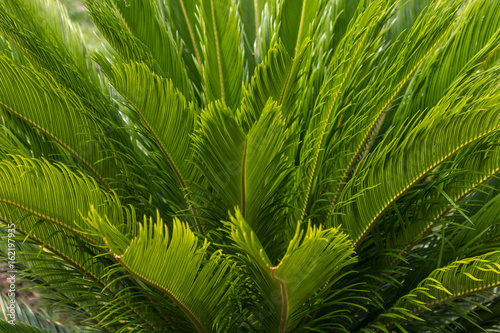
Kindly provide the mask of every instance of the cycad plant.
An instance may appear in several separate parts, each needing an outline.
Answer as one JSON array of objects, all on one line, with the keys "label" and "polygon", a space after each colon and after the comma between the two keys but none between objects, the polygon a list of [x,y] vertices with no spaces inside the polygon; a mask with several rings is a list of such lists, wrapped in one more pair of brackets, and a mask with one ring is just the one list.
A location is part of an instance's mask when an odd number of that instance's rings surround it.
[{"label": "cycad plant", "polygon": [[98,52],[88,52],[80,31],[57,0],[0,0],[0,221],[3,225],[1,256],[12,263],[18,280],[32,281],[36,292],[72,316],[66,327],[50,319],[50,306],[41,314],[16,299],[14,323],[9,316],[12,298],[2,298],[1,332],[496,332],[500,329],[500,218],[500,182],[495,178],[500,169],[500,0],[86,0],[87,11],[109,44]]}]

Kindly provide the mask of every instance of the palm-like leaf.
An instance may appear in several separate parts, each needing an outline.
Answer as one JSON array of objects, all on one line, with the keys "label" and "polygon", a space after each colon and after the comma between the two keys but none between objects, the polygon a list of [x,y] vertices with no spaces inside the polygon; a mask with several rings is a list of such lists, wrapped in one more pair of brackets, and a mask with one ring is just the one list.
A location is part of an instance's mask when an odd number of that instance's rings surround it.
[{"label": "palm-like leaf", "polygon": [[[191,97],[192,91],[182,60],[180,50],[174,42],[173,37],[165,23],[159,2],[155,1],[135,1],[130,4],[116,0],[107,1],[88,1],[89,12],[98,27],[105,32],[105,36],[120,55],[127,61],[146,61],[157,74],[170,78],[178,89],[185,95]],[[130,41],[127,45],[122,43],[124,33]],[[116,23],[110,26],[109,21]]]},{"label": "palm-like leaf", "polygon": [[279,28],[279,37],[283,42],[287,52],[294,57],[298,54],[300,47],[305,39],[312,34],[314,30],[314,26],[318,24],[318,20],[321,16],[317,14],[322,12],[327,1],[307,1],[309,0],[296,1],[284,0],[279,2],[278,9],[279,14],[282,24]]},{"label": "palm-like leaf", "polygon": [[199,15],[201,35],[200,38],[203,42],[203,47],[202,52],[204,61],[203,66],[203,80],[205,87],[205,98],[208,103],[216,100],[221,99],[232,109],[236,109],[241,99],[243,75],[243,52],[241,45],[240,27],[239,25],[236,7],[234,0],[203,0],[199,2],[201,7]]},{"label": "palm-like leaf", "polygon": [[[392,202],[398,198],[408,188],[419,180],[427,173],[465,146],[486,136],[500,127],[498,116],[498,98],[495,94],[495,89],[491,89],[491,95],[482,100],[478,100],[479,104],[470,104],[477,89],[482,89],[492,83],[489,73],[466,79],[462,85],[458,81],[455,89],[442,99],[418,125],[413,127],[404,141],[393,141],[388,147],[398,142],[399,149],[398,153],[391,152],[391,158],[386,152],[382,152],[366,163],[360,172],[368,171],[364,178],[363,188],[368,189],[367,194],[354,204],[346,207],[347,211],[346,226],[357,244],[363,238],[370,229],[373,223],[387,207]],[[374,173],[382,173],[375,179],[387,179],[383,184],[371,182]],[[403,155],[415,162],[412,166],[401,163]],[[354,216],[361,220],[351,229],[348,221],[354,221]],[[480,127],[473,125],[479,122],[483,123],[486,118],[490,126]],[[424,139],[430,137],[441,142],[436,144]],[[425,150],[418,148],[421,142],[425,142],[426,146]],[[381,199],[382,205],[377,204],[377,198]],[[434,151],[434,147],[439,147],[441,151]],[[474,128],[478,128],[479,132],[474,132]],[[467,131],[459,130],[467,127]],[[383,199],[379,195],[386,195]],[[365,206],[365,202],[372,203]],[[461,96],[460,100],[456,99]]]},{"label": "palm-like leaf", "polygon": [[157,144],[177,181],[171,188],[171,192],[177,192],[177,206],[182,207],[188,206],[189,202],[184,202],[184,195],[187,195],[186,190],[190,184],[195,178],[192,171],[193,167],[189,162],[192,154],[189,149],[197,115],[193,105],[188,105],[184,96],[174,86],[171,80],[152,74],[146,65],[137,63],[128,65],[123,63],[113,67],[104,59],[100,57],[100,63],[110,82],[126,99],[139,115],[145,126]]},{"label": "palm-like leaf", "polygon": [[[464,259],[433,271],[430,275],[419,284],[419,286],[403,297],[398,300],[393,307],[379,317],[379,321],[383,322],[385,318],[395,318],[400,319],[406,317],[413,317],[420,311],[427,310],[445,303],[450,300],[463,297],[496,287],[500,284],[499,257],[499,252],[495,251],[482,256]],[[375,322],[373,328],[381,328],[379,322]],[[365,332],[371,332],[368,328]]]},{"label": "palm-like leaf", "polygon": [[[290,162],[284,153],[287,147],[287,133],[283,119],[275,102],[270,99],[263,108],[261,116],[251,129],[246,133],[241,129],[231,114],[230,110],[221,103],[217,103],[208,107],[200,116],[200,126],[194,139],[194,144],[196,148],[199,161],[200,169],[216,190],[215,197],[220,199],[224,204],[221,219],[225,219],[227,211],[239,206],[244,217],[262,240],[266,248],[272,247],[272,241],[284,232],[278,229],[279,221],[272,221],[280,215],[273,207],[283,194],[283,190],[289,180]],[[230,136],[225,136],[218,129],[222,127],[226,130]],[[269,229],[274,229],[275,234],[269,234]],[[261,222],[269,219],[265,226]],[[275,230],[272,225],[276,226]]]},{"label": "palm-like leaf", "polygon": [[273,301],[277,304],[274,314],[265,324],[269,329],[281,332],[289,331],[296,327],[301,319],[309,314],[301,307],[305,302],[337,273],[345,266],[352,264],[355,260],[352,256],[351,244],[346,235],[336,229],[329,229],[325,230],[309,225],[305,231],[298,226],[295,236],[290,242],[285,254],[277,266],[273,266],[258,238],[238,210],[228,225],[230,237],[238,248],[242,250],[249,258],[250,263],[256,267],[248,272],[257,281],[263,295],[269,298],[274,297]]},{"label": "palm-like leaf", "polygon": [[[99,148],[91,132],[99,133],[101,131],[95,120],[86,115],[83,106],[77,98],[67,90],[66,94],[61,93],[61,89],[53,88],[47,79],[30,68],[18,64],[2,55],[0,59],[0,70],[5,80],[1,90],[0,101],[1,105],[13,114],[29,123],[50,137],[62,146],[91,171],[98,180],[105,186],[109,188],[105,178],[113,172],[112,161],[96,164],[106,156]],[[35,99],[38,103],[29,103]]]},{"label": "palm-like leaf", "polygon": [[298,84],[300,65],[305,52],[308,50],[307,40],[295,58],[290,58],[284,47],[280,42],[270,49],[264,60],[257,68],[255,74],[243,93],[243,97],[240,108],[237,113],[241,123],[245,130],[248,130],[251,125],[259,118],[269,98],[272,98],[284,111],[285,116],[289,117],[292,109],[295,103],[296,92]]},{"label": "palm-like leaf", "polygon": [[238,2],[241,20],[242,20],[245,44],[245,55],[249,65],[250,69],[253,73],[253,69],[264,57],[270,44],[271,32],[272,25],[276,16],[276,2],[264,0],[246,1],[239,0]]},{"label": "palm-like leaf", "polygon": [[[224,258],[223,254],[219,252],[213,253],[207,262],[203,262],[209,244],[205,241],[201,247],[198,246],[198,239],[188,226],[175,219],[171,236],[164,226],[162,220],[158,219],[155,224],[151,218],[141,226],[137,236],[128,244],[116,241],[116,238],[126,239],[123,234],[116,235],[116,229],[107,225],[96,225],[104,222],[94,210],[90,223],[102,229],[117,260],[132,274],[154,287],[162,291],[178,305],[200,333],[213,330],[213,322],[225,305],[229,292],[228,288],[230,284],[235,282],[237,268]],[[158,265],[152,266],[145,258],[154,261]]]},{"label": "palm-like leaf", "polygon": [[[0,201],[6,205],[20,209],[38,218],[43,219],[78,235],[88,242],[95,245],[102,244],[102,240],[86,234],[84,218],[84,214],[90,210],[90,203],[94,204],[102,215],[106,215],[114,221],[119,228],[127,233],[122,214],[121,207],[117,198],[109,195],[99,188],[98,184],[91,178],[73,173],[63,166],[58,168],[43,161],[12,156],[12,160],[4,160],[0,162],[1,182],[1,193]],[[7,210],[6,216],[12,218]]]}]

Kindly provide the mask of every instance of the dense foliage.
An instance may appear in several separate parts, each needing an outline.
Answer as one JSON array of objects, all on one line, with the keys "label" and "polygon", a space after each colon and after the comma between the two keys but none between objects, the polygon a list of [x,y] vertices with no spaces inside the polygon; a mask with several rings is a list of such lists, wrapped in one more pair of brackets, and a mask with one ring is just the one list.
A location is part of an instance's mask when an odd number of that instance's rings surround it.
[{"label": "dense foliage", "polygon": [[[16,267],[23,279],[33,281],[38,294],[65,308],[78,327],[66,327],[18,303],[16,326],[0,320],[1,331],[10,332],[492,332],[500,332],[500,297],[495,288],[500,287],[500,183],[495,175],[500,171],[500,0],[86,0],[87,12],[110,45],[89,53],[80,31],[57,0],[0,0],[0,221],[4,226],[0,255],[9,259],[9,236],[15,223]],[[7,314],[8,297],[0,305]]]}]

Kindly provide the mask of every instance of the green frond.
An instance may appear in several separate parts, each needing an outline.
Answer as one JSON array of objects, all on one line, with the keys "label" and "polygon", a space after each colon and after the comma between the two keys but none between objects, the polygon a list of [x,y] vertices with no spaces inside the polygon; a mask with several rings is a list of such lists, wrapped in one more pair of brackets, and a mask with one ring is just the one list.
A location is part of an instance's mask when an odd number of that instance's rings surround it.
[{"label": "green frond", "polygon": [[[67,142],[67,133],[61,136],[60,128],[48,128],[44,127],[42,131],[50,131],[47,135],[67,149],[88,168],[108,190],[112,188],[117,191],[121,197],[131,193],[124,186],[123,174],[140,173],[126,157],[134,155],[129,135],[125,129],[125,122],[112,98],[113,92],[109,90],[109,85],[100,73],[98,67],[87,55],[87,51],[78,26],[70,21],[63,6],[56,0],[5,0],[0,7],[0,30],[11,42],[12,54],[5,54],[14,62],[30,73],[18,73],[21,77],[14,79],[11,83],[17,82],[13,87],[1,88],[7,93],[11,89],[19,89],[15,98],[45,99],[50,100],[54,98],[52,92],[46,92],[50,97],[28,95],[33,93],[30,87],[26,92],[17,85],[21,84],[39,86],[42,90],[47,89],[59,95],[57,99],[66,99],[70,104],[70,109],[78,109],[79,117],[89,119],[79,119],[72,125],[80,125],[68,131],[79,135],[77,142]],[[30,124],[40,130],[39,125],[47,126],[38,119],[49,118],[58,127],[64,122],[76,119],[65,113],[65,119],[61,119],[61,111],[48,117],[47,112],[57,112],[47,105],[43,106],[43,102],[36,102],[32,112],[41,118],[35,119],[26,116],[25,110],[15,110],[30,120]],[[79,149],[74,146],[78,141]],[[100,160],[100,166],[94,165]],[[54,103],[48,100],[46,104]]]},{"label": "green frond", "polygon": [[202,89],[202,79],[201,66],[203,62],[202,57],[201,42],[199,34],[197,32],[199,29],[199,23],[196,17],[198,12],[197,7],[200,3],[199,0],[168,0],[166,3],[166,10],[168,13],[170,26],[173,32],[177,32],[181,40],[183,49],[182,55],[192,83],[201,91]]},{"label": "green frond", "polygon": [[70,21],[66,9],[59,1],[51,0],[43,0],[39,1],[33,0],[5,0],[0,7],[0,30],[7,37],[14,42],[39,69],[68,88],[78,90],[78,84],[84,85],[87,89],[92,84],[96,84],[96,88],[100,86],[95,68],[90,68],[86,53],[86,48],[80,28]]},{"label": "green frond", "polygon": [[202,44],[203,63],[202,67],[204,90],[205,105],[220,99],[233,110],[235,111],[241,100],[243,87],[243,75],[244,57],[242,47],[240,28],[237,12],[236,4],[234,0],[200,0],[199,24],[201,31],[199,31]]},{"label": "green frond", "polygon": [[[367,190],[356,202],[347,206],[341,211],[345,214],[337,223],[343,223],[357,245],[364,238],[387,207],[396,200],[425,175],[443,162],[468,145],[485,137],[500,127],[500,121],[498,117],[499,97],[496,88],[496,82],[492,80],[493,72],[489,71],[465,78],[457,82],[454,88],[431,110],[416,124],[412,124],[405,133],[383,146],[382,150],[369,154],[366,162],[359,171],[363,182],[349,190],[350,194],[359,190],[361,186]],[[397,150],[390,149],[397,144]]]},{"label": "green frond", "polygon": [[246,1],[242,0],[237,0],[242,27],[242,30],[245,48],[245,56],[251,76],[256,66],[259,65],[264,57],[268,52],[274,31],[273,27],[276,23],[277,7],[277,2],[265,0]]},{"label": "green frond", "polygon": [[250,271],[251,276],[262,290],[262,295],[275,295],[273,301],[278,305],[274,309],[273,317],[265,324],[270,325],[266,330],[279,332],[292,331],[308,313],[302,307],[313,295],[343,268],[355,262],[354,253],[347,235],[334,228],[324,230],[320,227],[308,225],[306,230],[302,230],[299,223],[294,238],[290,241],[287,251],[276,267],[272,265],[256,234],[244,219],[240,212],[236,211],[235,216],[226,224],[230,237],[237,247],[245,253],[258,269]]},{"label": "green frond", "polygon": [[[51,332],[56,333],[97,333],[102,331],[94,330],[83,330],[76,328],[65,327],[59,323],[57,323],[45,314],[33,311],[27,304],[11,303],[9,298],[4,295],[0,299],[0,307],[2,314],[0,322],[0,328],[3,332],[10,333],[47,333]],[[15,313],[15,320],[13,320],[9,317],[11,310]]]},{"label": "green frond", "polygon": [[10,230],[14,230],[44,248],[50,251],[66,262],[80,272],[83,276],[95,282],[100,280],[106,271],[106,265],[98,259],[94,258],[99,252],[98,250],[75,237],[72,233],[54,224],[46,222],[27,213],[19,208],[14,207],[4,203],[0,203],[0,221],[5,227],[16,226]]},{"label": "green frond", "polygon": [[[349,28],[349,25],[355,20],[356,16],[362,13],[361,7],[364,2],[361,0],[338,0],[333,2],[327,3],[327,10],[329,5],[331,5],[332,15],[334,17],[330,17],[330,20],[335,21],[335,25],[333,26],[333,31],[329,31],[332,36],[330,46],[332,50],[336,49],[340,42],[344,37]],[[323,29],[328,30],[332,29],[331,25],[329,23],[332,21],[327,21]],[[328,32],[323,30],[322,33],[326,34]],[[328,17],[330,15],[328,13],[324,16]],[[321,33],[321,26],[319,26],[319,30]]]},{"label": "green frond", "polygon": [[434,270],[431,274],[409,293],[399,299],[387,312],[380,315],[378,319],[381,323],[388,322],[390,325],[394,319],[404,320],[409,317],[419,319],[415,316],[425,310],[429,310],[445,303],[490,289],[500,285],[500,254],[497,250],[481,256],[459,260],[445,267]]},{"label": "green frond", "polygon": [[65,229],[92,244],[103,244],[102,239],[97,239],[92,235],[87,235],[84,220],[92,205],[103,215],[107,216],[115,222],[117,227],[125,233],[130,232],[125,224],[121,206],[117,198],[104,192],[93,179],[81,174],[77,174],[70,171],[64,165],[54,166],[44,161],[16,156],[12,156],[10,160],[4,160],[0,162],[0,202],[9,206],[18,208],[38,218]]},{"label": "green frond", "polygon": [[[262,222],[276,215],[272,210],[277,200],[283,200],[280,195],[286,187],[289,178],[290,164],[284,154],[287,144],[287,131],[280,110],[276,103],[269,99],[262,110],[262,115],[246,134],[237,123],[229,109],[219,102],[211,105],[200,115],[199,126],[193,139],[194,146],[196,150],[198,167],[216,191],[216,196],[220,197],[225,209],[221,211],[225,214],[236,206],[240,207],[243,216],[262,239],[266,248],[270,246],[275,235],[269,233],[270,228],[280,234],[284,231],[278,222]],[[225,219],[228,215],[223,215],[220,219]],[[221,132],[220,128],[224,128],[226,133]],[[229,161],[230,168],[226,167]]]},{"label": "green frond", "polygon": [[246,131],[259,119],[264,108],[270,97],[284,110],[284,115],[290,118],[293,113],[295,101],[294,99],[298,83],[299,74],[302,58],[310,46],[307,39],[295,58],[291,58],[286,51],[282,43],[278,43],[269,50],[263,62],[256,68],[255,73],[250,82],[244,90],[241,106],[237,112],[237,118]]},{"label": "green frond", "polygon": [[[387,240],[387,247],[403,249],[405,253],[407,252],[421,240],[443,216],[453,208],[449,203],[443,205],[446,201],[445,195],[454,202],[458,202],[465,197],[479,185],[492,177],[500,171],[500,147],[497,143],[498,133],[494,133],[484,139],[460,152],[455,160],[444,183],[435,185],[438,186],[430,190],[425,199],[429,203],[424,203],[414,214],[411,224],[405,225],[398,230],[395,237]],[[480,226],[472,226],[472,229],[466,229],[462,230],[461,234],[466,235],[470,233],[482,232],[488,228]],[[459,172],[453,176],[453,169]],[[491,218],[488,222],[492,222]]]},{"label": "green frond", "polygon": [[191,148],[191,137],[193,133],[197,115],[193,103],[188,103],[180,91],[176,89],[172,81],[152,73],[146,65],[142,63],[121,64],[111,65],[101,58],[100,62],[107,77],[118,92],[128,101],[138,114],[145,127],[156,142],[171,170],[177,180],[176,184],[169,185],[173,193],[177,193],[178,200],[177,207],[184,207],[189,205],[184,199],[186,189],[194,179],[193,168],[190,162],[192,153]]},{"label": "green frond", "polygon": [[116,166],[111,159],[102,160],[107,156],[96,141],[97,139],[94,134],[102,131],[96,120],[89,116],[78,98],[69,91],[64,91],[62,87],[54,87],[46,77],[3,56],[0,56],[0,72],[4,80],[0,84],[0,105],[14,115],[22,119],[54,140],[78,160],[108,189],[110,188],[106,178],[116,174]]},{"label": "green frond", "polygon": [[176,88],[180,90],[190,101],[193,97],[193,92],[182,59],[180,47],[176,43],[171,32],[166,24],[159,1],[142,0],[129,2],[118,0],[108,0],[102,1],[86,0],[88,11],[98,28],[125,62],[144,62],[158,75],[171,79]]},{"label": "green frond", "polygon": [[[0,148],[0,161],[6,158],[8,154],[20,155],[26,157],[30,157],[30,151],[26,145],[17,137],[15,133],[13,133],[10,129],[6,127],[5,121],[3,124],[0,124]],[[2,114],[2,119],[4,115],[6,114]]]},{"label": "green frond", "polygon": [[[123,238],[115,228],[107,229],[106,239],[119,263],[129,272],[151,286],[165,293],[185,314],[199,332],[211,332],[215,330],[215,319],[224,308],[230,291],[230,285],[238,280],[235,275],[237,268],[220,251],[216,251],[205,260],[209,243],[205,240],[200,247],[198,239],[188,226],[175,219],[171,233],[163,224],[162,220],[158,217],[155,222],[150,217],[141,225],[137,236],[128,244],[121,243],[117,244],[112,238],[119,237]],[[109,223],[102,220],[97,223]],[[154,261],[156,265],[149,264]]]},{"label": "green frond", "polygon": [[89,110],[103,118],[108,119],[117,124],[119,120],[111,105],[106,86],[103,83],[94,63],[87,56],[87,50],[79,27],[69,20],[65,7],[56,0],[6,0],[0,6],[0,31],[14,43],[13,53],[17,53],[15,59],[25,65],[27,61],[40,72],[57,88],[63,87],[73,92]]},{"label": "green frond", "polygon": [[[232,114],[232,112],[222,101],[218,101],[209,105],[203,110],[198,119],[198,125],[193,140],[193,145],[197,160],[197,166],[210,181],[211,186],[217,191],[217,195],[221,197],[224,207],[223,211],[226,213],[228,209],[241,204],[241,169],[246,139],[246,135],[237,123]],[[226,166],[227,161],[232,164],[230,168]],[[219,129],[224,128],[224,133]]]},{"label": "green frond", "polygon": [[499,300],[497,296],[491,303],[484,307],[477,307],[474,311],[475,321],[471,322],[461,318],[457,320],[457,324],[459,324],[456,331],[461,332],[481,333],[485,331],[493,333],[498,332],[499,328],[497,323],[498,319]]},{"label": "green frond", "polygon": [[[436,48],[450,30],[455,20],[455,14],[461,4],[460,0],[443,3],[434,1],[404,36],[400,43],[394,45],[386,51],[380,65],[374,68],[372,73],[359,71],[357,80],[352,81],[353,86],[349,86],[349,79],[344,83],[346,94],[338,90],[339,97],[334,96],[338,103],[330,106],[330,100],[325,105],[339,113],[336,117],[341,124],[339,129],[334,128],[326,135],[331,136],[349,137],[348,141],[339,145],[335,140],[324,149],[332,156],[342,156],[338,160],[327,163],[328,169],[321,172],[325,178],[333,181],[334,187],[327,181],[325,186],[318,184],[318,193],[332,193],[322,198],[331,202],[324,220],[336,212],[335,205],[343,185],[358,163],[364,158],[373,144],[373,140],[379,131],[382,123],[387,115],[387,110],[421,64]],[[363,75],[368,75],[373,78],[373,82],[364,82]],[[368,50],[374,53],[378,46],[375,42]],[[389,7],[386,15],[394,15],[393,8]],[[368,53],[365,61],[371,62],[373,55]],[[349,105],[351,98],[362,101]],[[319,205],[311,213],[326,208]],[[385,34],[386,29],[378,31]],[[381,38],[381,35],[369,39]],[[334,87],[335,92],[340,88]],[[319,201],[319,197],[312,200]],[[384,21],[388,19],[382,17]]]},{"label": "green frond", "polygon": [[326,163],[326,153],[341,159],[346,152],[342,151],[335,155],[327,145],[335,145],[342,149],[348,144],[347,140],[353,136],[353,128],[364,115],[355,113],[350,119],[344,119],[347,114],[349,106],[344,104],[351,97],[343,95],[353,93],[352,84],[362,81],[363,73],[369,61],[373,51],[380,47],[378,39],[381,33],[382,25],[392,12],[392,8],[386,0],[381,3],[373,2],[369,4],[363,13],[359,15],[349,29],[328,66],[327,73],[327,80],[323,85],[315,103],[313,112],[306,110],[307,114],[303,127],[305,131],[300,150],[300,163],[296,176],[297,205],[303,206],[299,220],[304,221],[307,215],[311,202],[313,194],[322,193],[317,188],[322,171],[322,167],[334,167]]},{"label": "green frond", "polygon": [[[453,29],[447,33],[448,42],[427,57],[415,77],[411,80],[406,93],[403,97],[403,101],[394,116],[393,124],[399,124],[419,111],[434,106],[446,93],[452,87],[455,80],[464,75],[470,75],[479,70],[484,70],[495,64],[498,57],[500,26],[500,11],[497,2],[482,1],[476,6],[468,6],[461,10],[461,14],[453,25]],[[484,22],[488,22],[486,26]]]},{"label": "green frond", "polygon": [[[70,316],[73,322],[79,322],[80,327],[98,327],[92,317],[99,312],[101,307],[112,299],[112,293],[107,290],[103,292],[104,285],[94,275],[100,268],[103,272],[105,260],[93,260],[93,254],[89,246],[80,241],[80,243],[69,237],[65,239],[69,244],[65,245],[65,249],[72,249],[75,253],[69,253],[70,258],[57,251],[52,252],[53,246],[46,244],[42,247],[27,240],[22,234],[11,237],[6,232],[2,232],[0,250],[2,257],[15,256],[16,293],[16,300],[22,303],[25,292],[32,292],[40,297],[38,303],[48,310],[52,310],[48,305],[57,307],[57,311],[64,316]],[[28,286],[21,288],[17,281],[28,282]],[[43,243],[31,235],[30,239],[38,243]],[[18,322],[23,322],[21,313]],[[14,228],[12,223],[9,227]]]}]

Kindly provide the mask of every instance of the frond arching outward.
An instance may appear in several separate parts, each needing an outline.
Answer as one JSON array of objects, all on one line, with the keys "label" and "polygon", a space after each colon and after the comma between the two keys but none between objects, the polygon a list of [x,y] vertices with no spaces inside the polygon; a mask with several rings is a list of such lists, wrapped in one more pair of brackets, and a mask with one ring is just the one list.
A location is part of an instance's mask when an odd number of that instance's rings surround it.
[{"label": "frond arching outward", "polygon": [[[493,74],[489,71],[459,81],[453,89],[416,125],[412,126],[407,136],[394,140],[379,153],[370,156],[360,172],[363,178],[363,188],[368,189],[364,196],[351,205],[346,206],[344,211],[346,215],[341,219],[357,245],[364,238],[380,215],[386,208],[426,174],[464,147],[488,135],[500,127],[500,119],[498,115],[500,96],[496,88],[497,83],[491,79]],[[475,94],[480,93],[484,88],[490,92],[482,99],[474,99]],[[389,148],[397,144],[398,149],[389,153]],[[412,161],[411,164],[404,161]]]},{"label": "frond arching outward", "polygon": [[[54,322],[50,317],[48,318],[39,313],[34,312],[27,304],[20,305],[17,303],[13,303],[12,311],[15,315],[15,320],[9,318],[11,307],[10,299],[3,295],[0,298],[0,308],[2,315],[3,321],[0,321],[0,328],[3,332],[16,333],[46,333],[50,332],[61,333],[73,333],[75,332],[73,328],[63,326],[59,323]],[[93,330],[88,332],[96,333],[100,331]]]},{"label": "frond arching outward", "polygon": [[[327,138],[337,137],[349,139],[340,145],[334,140],[325,143],[325,151],[329,152],[330,156],[340,156],[340,158],[324,163],[325,169],[316,171],[324,178],[332,181],[326,181],[322,184],[311,179],[312,186],[320,186],[317,193],[333,193],[334,197],[313,198],[313,202],[323,200],[330,200],[330,207],[326,208],[319,204],[309,214],[318,215],[318,210],[327,209],[327,215],[321,219],[326,220],[334,213],[339,193],[348,176],[364,156],[368,143],[378,131],[377,127],[383,120],[387,109],[405,86],[420,65],[436,48],[450,30],[455,20],[455,14],[460,5],[460,1],[451,1],[445,2],[434,1],[432,6],[420,18],[405,35],[400,44],[396,44],[387,50],[383,61],[369,73],[355,69],[359,66],[364,67],[373,60],[373,52],[380,47],[377,42],[363,50],[354,64],[348,77],[335,79],[331,83],[334,94],[326,103],[324,112],[331,109],[332,117],[332,122],[341,124],[339,128],[325,129],[323,135]],[[381,25],[374,22],[370,24],[375,35],[367,40],[377,40],[385,31]],[[395,9],[390,2],[386,4],[385,15],[392,16]],[[375,9],[376,19],[386,21],[383,12]],[[367,83],[362,79],[365,74],[376,78],[373,82]],[[351,103],[350,99],[355,97],[359,102]],[[363,13],[357,20],[361,19],[367,14]],[[335,70],[331,63],[330,69]],[[332,93],[326,90],[327,95]],[[338,83],[342,79],[342,84]]]},{"label": "frond arching outward", "polygon": [[57,167],[43,161],[15,156],[8,160],[0,160],[0,202],[20,209],[32,215],[63,228],[75,234],[94,245],[103,244],[102,239],[97,239],[93,236],[87,235],[84,218],[89,211],[92,205],[103,215],[107,216],[115,222],[117,226],[125,233],[131,232],[125,226],[122,208],[117,198],[104,192],[92,178],[72,172],[62,164]]},{"label": "frond arching outward", "polygon": [[173,184],[170,190],[177,195],[179,201],[175,205],[182,208],[191,206],[189,202],[185,202],[184,197],[190,198],[186,191],[194,177],[191,161],[191,137],[193,133],[197,115],[192,103],[188,104],[185,98],[180,91],[176,89],[172,81],[152,73],[144,63],[118,64],[112,66],[101,56],[97,58],[110,82],[115,88],[131,105],[136,111],[160,149],[177,180],[177,184]]},{"label": "frond arching outward", "polygon": [[[447,33],[449,41],[435,52],[429,55],[419,70],[420,74],[413,77],[403,102],[394,116],[396,125],[406,118],[434,105],[444,96],[458,78],[464,75],[470,75],[479,70],[485,69],[495,64],[498,57],[500,26],[500,6],[499,2],[480,1],[479,6],[471,6],[463,9],[463,14],[457,18],[452,30]],[[488,22],[487,26],[483,25],[486,20]],[[441,63],[447,66],[437,66]]]},{"label": "frond arching outward", "polygon": [[[396,319],[403,320],[409,317],[419,319],[415,315],[422,311],[431,309],[445,303],[490,289],[500,285],[500,252],[496,251],[478,257],[468,258],[457,261],[445,267],[434,270],[430,275],[419,284],[419,286],[406,295],[397,300],[394,306],[385,313],[380,315],[377,322],[373,324],[373,328],[378,328],[382,324],[393,321],[387,319]],[[365,332],[372,332],[370,329]]]},{"label": "frond arching outward", "polygon": [[31,68],[23,66],[4,56],[0,56],[0,73],[4,79],[0,84],[0,105],[14,115],[22,119],[34,127],[43,132],[58,143],[79,161],[109,190],[111,186],[106,182],[107,177],[115,174],[116,169],[111,160],[100,161],[107,156],[99,146],[94,135],[102,131],[96,121],[87,114],[79,99],[68,91],[64,92],[62,87],[56,88],[42,75],[36,72]]},{"label": "frond arching outward", "polygon": [[88,279],[95,281],[99,281],[102,276],[106,273],[106,265],[94,256],[100,251],[76,237],[70,232],[56,225],[49,222],[44,222],[41,219],[27,213],[19,208],[14,207],[4,203],[0,203],[0,222],[5,226],[15,226],[16,232],[20,233],[39,245],[55,254],[60,258],[82,273]]},{"label": "frond arching outward", "polygon": [[[199,240],[186,224],[174,219],[173,228],[170,232],[163,224],[161,218],[157,217],[156,222],[151,218],[144,221],[139,230],[138,236],[129,243],[115,243],[114,238],[119,237],[124,239],[123,235],[117,234],[117,229],[106,225],[99,226],[104,234],[117,260],[132,274],[148,284],[164,292],[185,314],[199,332],[213,332],[215,319],[225,307],[231,284],[236,282],[237,267],[220,251],[216,251],[205,260],[209,244],[206,240],[200,247]],[[93,225],[110,223],[100,218],[98,214],[93,214],[90,221]],[[154,261],[156,265],[149,265]]]},{"label": "frond arching outward", "polygon": [[[36,243],[28,242],[22,234],[12,237],[6,232],[2,232],[0,238],[0,252],[3,257],[15,256],[15,268],[9,270],[9,275],[16,275],[16,290],[4,295],[9,297],[8,302],[16,306],[15,319],[16,324],[25,323],[37,327],[44,327],[50,332],[75,332],[102,332],[94,319],[89,318],[89,314],[97,314],[102,306],[113,299],[113,293],[108,290],[103,292],[104,285],[88,271],[81,271],[75,262],[63,257],[57,252],[51,252],[52,246],[44,246],[42,250]],[[62,313],[71,315],[78,323],[78,327],[68,327],[73,325],[67,325],[68,329],[58,322],[53,322],[48,313],[54,313],[48,305],[48,303],[58,308],[59,318]],[[24,293],[33,294],[38,296],[35,304],[24,298]],[[80,242],[78,251],[83,252],[89,249],[84,242]],[[98,260],[85,262],[89,269]],[[106,261],[101,259],[100,268],[103,268]],[[24,301],[30,302],[33,312]],[[73,242],[72,238],[66,238],[65,241]],[[15,247],[11,247],[11,241],[15,241]],[[84,259],[75,255],[73,259]],[[23,287],[19,286],[19,281],[23,282]],[[11,223],[9,227],[14,227]]]},{"label": "frond arching outward", "polygon": [[[458,202],[472,192],[478,185],[495,176],[496,173],[500,172],[500,145],[498,145],[498,139],[499,133],[495,132],[460,152],[455,160],[451,170],[456,170],[457,174],[451,173],[443,183],[437,185],[429,191],[426,200],[428,203],[420,205],[414,216],[410,224],[405,224],[397,233],[394,238],[387,239],[387,247],[404,249],[405,254],[422,239],[443,216],[453,208],[447,201],[450,199],[454,202]],[[471,229],[463,229],[462,233],[482,232],[486,229],[478,225]],[[443,206],[443,202],[448,203]]]},{"label": "frond arching outward", "polygon": [[87,51],[80,28],[70,21],[66,9],[58,0],[5,0],[0,7],[0,29],[38,69],[52,81],[71,90],[80,97],[85,97],[89,99],[87,106],[99,109],[98,105],[109,103],[106,99],[106,89],[101,84],[96,69],[85,56]]},{"label": "frond arching outward", "polygon": [[177,89],[190,99],[193,95],[192,89],[182,60],[180,48],[177,46],[171,33],[168,29],[161,11],[160,2],[148,0],[139,0],[129,3],[119,0],[108,0],[102,1],[86,0],[89,12],[97,26],[113,47],[126,62],[135,61],[142,61],[148,64],[153,71],[158,75],[170,78]]}]

